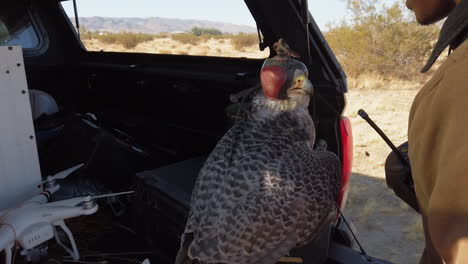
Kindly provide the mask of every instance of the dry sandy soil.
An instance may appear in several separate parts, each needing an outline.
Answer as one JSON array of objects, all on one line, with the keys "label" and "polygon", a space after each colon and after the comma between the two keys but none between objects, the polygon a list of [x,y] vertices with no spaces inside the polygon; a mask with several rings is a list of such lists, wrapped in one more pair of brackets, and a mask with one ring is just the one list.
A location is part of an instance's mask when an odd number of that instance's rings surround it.
[{"label": "dry sandy soil", "polygon": [[[371,117],[382,129],[397,146],[407,139],[407,122],[411,103],[417,91],[421,84],[383,80],[376,77],[363,77],[349,80],[350,91],[347,96],[348,103],[345,115],[351,118],[354,137],[354,150],[353,173],[350,192],[345,213],[352,221],[358,231],[358,238],[370,255],[391,261],[397,264],[410,264],[417,263],[423,248],[423,237],[421,219],[412,209],[398,199],[391,190],[387,188],[384,177],[384,163],[390,149],[372,128],[356,114],[360,108],[365,109]],[[241,51],[234,49],[229,40],[219,40],[211,39],[207,42],[194,46],[177,42],[169,38],[161,38],[139,44],[132,50],[126,50],[119,44],[106,45],[96,40],[85,40],[85,46],[90,50],[97,50],[128,52],[142,52],[172,54],[182,54],[239,57],[262,58],[268,57],[269,51],[260,52],[256,46],[245,48]]]},{"label": "dry sandy soil", "polygon": [[384,163],[390,149],[380,137],[357,113],[360,108],[364,109],[396,145],[407,140],[407,122],[411,103],[417,91],[413,90],[361,90],[353,91],[351,86],[347,96],[348,104],[345,114],[350,118],[353,126],[354,150],[353,172],[350,192],[345,213],[353,222],[358,232],[358,238],[370,255],[386,259],[399,264],[417,264],[424,245],[423,240],[422,226],[419,215],[396,197],[392,190],[388,189],[385,182]]}]

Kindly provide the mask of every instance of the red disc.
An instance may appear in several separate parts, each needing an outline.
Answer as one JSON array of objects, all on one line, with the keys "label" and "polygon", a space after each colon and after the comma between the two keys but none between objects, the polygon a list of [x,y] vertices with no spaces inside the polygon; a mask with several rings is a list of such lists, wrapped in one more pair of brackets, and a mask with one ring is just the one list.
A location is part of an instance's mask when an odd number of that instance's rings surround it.
[{"label": "red disc", "polygon": [[266,97],[270,99],[279,99],[280,91],[286,81],[286,75],[282,67],[278,66],[264,66],[261,71],[260,76],[263,91]]}]

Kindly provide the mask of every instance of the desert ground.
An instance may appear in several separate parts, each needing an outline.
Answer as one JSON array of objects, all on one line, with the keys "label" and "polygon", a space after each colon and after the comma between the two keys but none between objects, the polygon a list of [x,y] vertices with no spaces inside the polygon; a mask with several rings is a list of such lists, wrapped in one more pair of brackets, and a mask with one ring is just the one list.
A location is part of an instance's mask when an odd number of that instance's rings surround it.
[{"label": "desert ground", "polygon": [[[353,172],[350,191],[345,211],[345,215],[352,221],[358,232],[358,238],[368,253],[372,256],[389,260],[397,264],[412,264],[417,263],[424,246],[422,228],[420,217],[394,195],[393,191],[386,187],[384,171],[384,163],[390,149],[374,130],[362,119],[357,114],[358,109],[363,108],[397,146],[407,139],[407,122],[411,103],[422,83],[417,83],[389,80],[384,80],[374,76],[364,76],[356,79],[350,78],[345,115],[351,119],[354,139],[354,151]],[[142,52],[169,54],[180,54],[259,58],[268,57],[269,51],[260,52],[256,46],[247,47],[239,50],[234,48],[230,40],[214,39],[195,45],[179,43],[169,38],[158,38],[138,44],[134,49],[127,50],[120,44],[105,44],[95,39],[85,40],[84,43],[87,49],[97,51]]]},{"label": "desert ground", "polygon": [[383,88],[378,90],[353,90],[352,85],[347,96],[348,103],[345,115],[350,117],[353,129],[354,149],[353,172],[350,191],[345,213],[352,221],[358,231],[358,238],[368,254],[400,264],[410,264],[417,263],[424,246],[422,225],[419,215],[394,195],[393,191],[388,188],[385,182],[384,163],[390,149],[380,137],[357,113],[360,108],[364,109],[369,115],[381,128],[393,142],[397,145],[407,140],[407,122],[411,103],[417,92],[416,90],[387,90]]}]

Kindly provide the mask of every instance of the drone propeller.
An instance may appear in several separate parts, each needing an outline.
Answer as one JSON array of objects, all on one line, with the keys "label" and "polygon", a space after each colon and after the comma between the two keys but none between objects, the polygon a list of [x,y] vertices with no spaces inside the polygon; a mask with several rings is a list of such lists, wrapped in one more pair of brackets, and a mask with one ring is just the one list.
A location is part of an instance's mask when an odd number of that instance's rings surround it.
[{"label": "drone propeller", "polygon": [[90,197],[93,199],[97,199],[111,197],[123,195],[128,194],[134,193],[134,191],[125,191],[127,192],[112,193],[101,195]]},{"label": "drone propeller", "polygon": [[56,180],[65,178],[76,170],[80,168],[85,164],[82,163],[80,164],[75,166],[60,172],[52,176],[48,176],[46,180],[43,181],[39,184],[42,184]]},{"label": "drone propeller", "polygon": [[49,207],[57,206],[61,206],[72,207],[76,206],[81,203],[85,202],[89,202],[95,199],[117,196],[122,195],[133,193],[135,191],[126,191],[128,192],[123,192],[106,194],[102,195],[94,196],[88,196],[72,198],[64,200],[53,202],[46,204],[46,206],[51,206]]},{"label": "drone propeller", "polygon": [[52,207],[58,206],[71,207],[77,206],[79,204],[84,202],[88,202],[92,200],[93,199],[92,197],[88,195],[89,196],[79,197],[74,198],[58,201],[45,204],[45,206]]}]

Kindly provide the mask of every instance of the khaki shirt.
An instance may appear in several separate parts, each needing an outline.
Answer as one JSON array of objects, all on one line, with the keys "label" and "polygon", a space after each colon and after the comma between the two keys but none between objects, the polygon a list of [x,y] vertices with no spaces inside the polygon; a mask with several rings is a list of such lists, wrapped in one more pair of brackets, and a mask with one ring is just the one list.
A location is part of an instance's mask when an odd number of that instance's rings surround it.
[{"label": "khaki shirt", "polygon": [[452,226],[443,227],[437,231],[443,233],[446,239],[457,242],[457,252],[449,263],[467,263],[468,253],[468,244],[464,236],[467,232],[468,224],[468,41],[464,41],[445,61],[435,73],[430,81],[423,87],[414,100],[410,114],[408,135],[409,143],[409,156],[417,199],[423,216],[426,241],[426,247],[420,263],[430,264],[443,262],[434,247],[434,242],[429,233],[427,216],[436,213],[447,216],[451,219],[447,223]]},{"label": "khaki shirt", "polygon": [[416,194],[423,214],[427,215],[428,210],[436,209],[451,210],[466,214],[468,222],[468,41],[464,41],[445,61],[435,73],[430,81],[423,87],[414,100],[410,114],[408,135],[409,143],[409,157],[415,185]]}]

